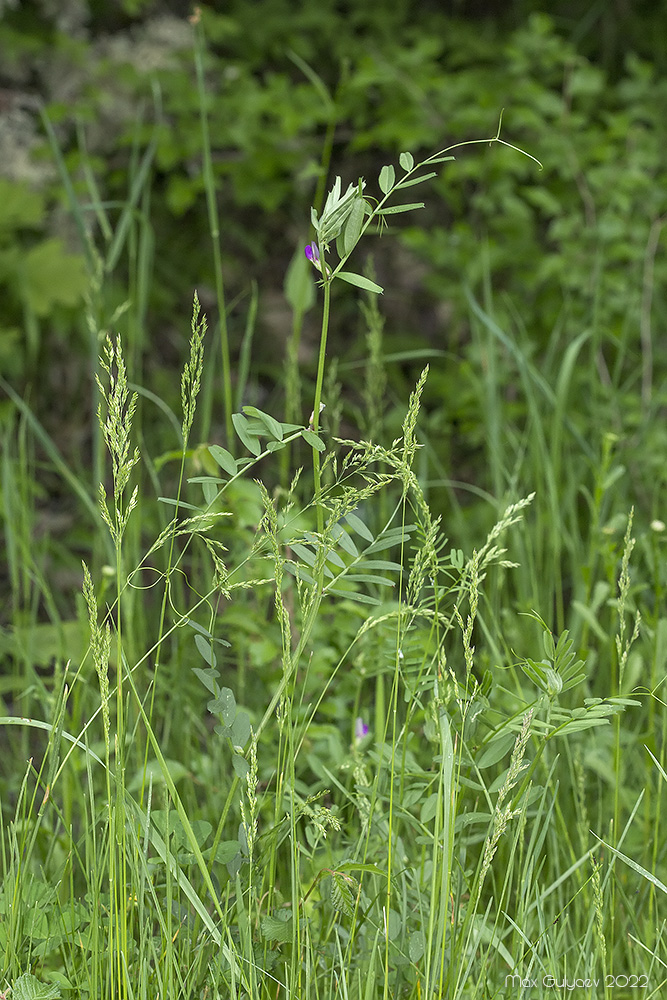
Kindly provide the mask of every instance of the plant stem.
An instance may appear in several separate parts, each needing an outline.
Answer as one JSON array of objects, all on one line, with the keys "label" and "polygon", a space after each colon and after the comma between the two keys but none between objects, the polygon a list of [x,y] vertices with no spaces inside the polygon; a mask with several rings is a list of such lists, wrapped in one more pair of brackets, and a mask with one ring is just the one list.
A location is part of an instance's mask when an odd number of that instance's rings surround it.
[{"label": "plant stem", "polygon": [[[318,364],[313,411],[312,429],[316,435],[319,429],[319,421],[321,397],[326,355],[326,347],[330,312],[331,278],[324,277],[324,298]],[[313,448],[314,494],[317,516],[317,530],[321,533],[323,529],[323,514],[321,503],[320,456],[317,450]]]}]

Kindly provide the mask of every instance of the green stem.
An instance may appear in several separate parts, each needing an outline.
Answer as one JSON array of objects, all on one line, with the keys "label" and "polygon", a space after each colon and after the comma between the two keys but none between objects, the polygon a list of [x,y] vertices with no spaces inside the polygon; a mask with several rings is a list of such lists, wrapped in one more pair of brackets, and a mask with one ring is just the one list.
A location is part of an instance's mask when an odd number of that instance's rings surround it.
[{"label": "green stem", "polygon": [[[324,298],[318,364],[313,411],[312,429],[316,435],[319,429],[319,419],[322,387],[324,376],[326,353],[326,347],[330,312],[331,280],[325,277],[324,282]],[[320,534],[323,529],[323,512],[321,504],[320,456],[318,451],[313,448],[314,495],[317,515],[317,529]]]}]

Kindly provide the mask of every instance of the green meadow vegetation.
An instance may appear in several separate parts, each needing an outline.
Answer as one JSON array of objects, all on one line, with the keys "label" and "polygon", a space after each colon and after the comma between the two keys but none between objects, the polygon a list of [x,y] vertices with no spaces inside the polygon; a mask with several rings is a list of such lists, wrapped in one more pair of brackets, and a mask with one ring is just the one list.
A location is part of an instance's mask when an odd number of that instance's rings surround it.
[{"label": "green meadow vegetation", "polygon": [[0,572],[0,998],[90,1000],[322,1000],[661,997],[667,987],[666,447],[667,364],[665,259],[667,86],[631,19],[626,29],[636,48],[595,47],[593,14],[567,35],[567,15],[463,20],[427,3],[417,21],[411,4],[354,5],[345,19],[325,5],[234,2],[176,17],[127,0],[115,14],[73,3],[51,19],[37,6],[0,5],[0,61],[14,88],[38,77],[49,100],[18,107],[30,157],[0,177],[0,393],[2,557]]}]

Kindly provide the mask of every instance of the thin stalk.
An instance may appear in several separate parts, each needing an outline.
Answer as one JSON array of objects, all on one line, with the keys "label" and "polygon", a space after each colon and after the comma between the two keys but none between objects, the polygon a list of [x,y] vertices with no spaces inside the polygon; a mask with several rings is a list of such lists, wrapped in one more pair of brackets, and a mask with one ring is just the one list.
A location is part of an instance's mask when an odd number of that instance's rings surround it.
[{"label": "thin stalk", "polygon": [[[322,387],[324,376],[328,330],[330,313],[331,280],[325,276],[323,285],[324,295],[318,364],[313,410],[312,429],[316,435],[319,429],[319,421]],[[318,534],[323,532],[323,513],[321,502],[320,456],[318,451],[313,448],[314,496],[316,507]]]}]

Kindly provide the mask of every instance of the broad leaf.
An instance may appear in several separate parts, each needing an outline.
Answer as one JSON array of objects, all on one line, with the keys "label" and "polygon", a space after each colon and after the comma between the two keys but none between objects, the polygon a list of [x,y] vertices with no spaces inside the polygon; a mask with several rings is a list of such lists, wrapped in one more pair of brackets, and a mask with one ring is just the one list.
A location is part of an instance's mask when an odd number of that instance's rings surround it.
[{"label": "broad leaf", "polygon": [[277,916],[267,916],[263,918],[261,923],[263,936],[268,941],[273,941],[281,943],[291,942],[293,933],[292,914],[291,910],[279,910]]},{"label": "broad leaf", "polygon": [[12,1000],[58,1000],[61,996],[60,988],[56,985],[47,985],[42,983],[30,973],[25,973],[15,981],[11,992]]}]

